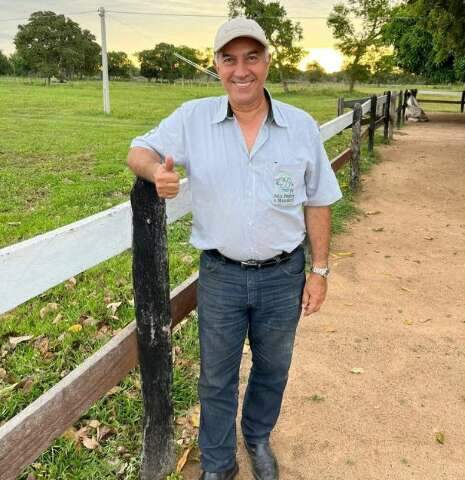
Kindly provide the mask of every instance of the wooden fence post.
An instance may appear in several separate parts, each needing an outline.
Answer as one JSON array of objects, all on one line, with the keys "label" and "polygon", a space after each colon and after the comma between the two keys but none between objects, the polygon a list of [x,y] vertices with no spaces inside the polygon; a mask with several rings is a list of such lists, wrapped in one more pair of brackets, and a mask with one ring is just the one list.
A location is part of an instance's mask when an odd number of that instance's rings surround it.
[{"label": "wooden fence post", "polygon": [[410,92],[407,88],[404,93],[404,100],[402,108],[402,123],[405,124],[405,119],[407,104],[408,97],[410,96]]},{"label": "wooden fence post", "polygon": [[389,143],[389,133],[390,113],[391,93],[391,91],[387,91],[387,98],[385,103],[384,116],[384,138],[385,142]]},{"label": "wooden fence post", "polygon": [[461,104],[461,113],[464,113],[465,105],[465,89],[462,93]]},{"label": "wooden fence post", "polygon": [[397,123],[396,125],[399,130],[401,127],[402,108],[403,106],[403,93],[402,89],[399,93],[399,97],[397,105]]},{"label": "wooden fence post", "polygon": [[372,153],[374,149],[374,144],[376,127],[377,107],[377,96],[373,95],[371,98],[370,121],[369,127],[368,148],[368,152]]},{"label": "wooden fence post", "polygon": [[362,108],[360,103],[355,103],[353,110],[352,137],[352,141],[351,146],[352,154],[350,162],[350,187],[352,191],[356,191],[359,187],[360,171],[360,156],[361,134],[361,130]]},{"label": "wooden fence post", "polygon": [[396,93],[390,92],[391,93],[389,106],[389,140],[392,140],[394,136],[394,128],[396,116]]},{"label": "wooden fence post", "polygon": [[131,202],[133,213],[133,277],[139,357],[142,383],[142,389],[144,409],[142,459],[140,480],[162,480],[175,468],[175,454],[173,420],[173,409],[171,399],[172,375],[172,364],[170,298],[166,226],[165,200],[159,198],[153,184],[138,178],[131,193]]},{"label": "wooden fence post", "polygon": [[337,116],[339,116],[343,114],[344,112],[344,99],[343,97],[339,97],[337,103]]}]

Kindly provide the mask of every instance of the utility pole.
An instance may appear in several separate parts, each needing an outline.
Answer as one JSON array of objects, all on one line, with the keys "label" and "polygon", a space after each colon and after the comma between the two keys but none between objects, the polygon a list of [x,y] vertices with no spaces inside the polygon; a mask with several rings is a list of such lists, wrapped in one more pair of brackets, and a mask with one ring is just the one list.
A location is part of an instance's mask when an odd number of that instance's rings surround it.
[{"label": "utility pole", "polygon": [[103,101],[104,113],[110,114],[110,103],[109,86],[108,63],[106,40],[105,10],[105,7],[101,7],[97,10],[101,19],[101,41],[102,69],[103,93]]}]

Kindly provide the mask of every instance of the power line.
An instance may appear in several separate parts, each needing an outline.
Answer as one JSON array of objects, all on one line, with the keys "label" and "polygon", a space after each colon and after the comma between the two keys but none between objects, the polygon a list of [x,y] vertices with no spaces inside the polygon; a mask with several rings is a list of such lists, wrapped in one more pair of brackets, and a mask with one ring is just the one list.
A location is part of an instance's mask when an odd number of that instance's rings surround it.
[{"label": "power line", "polygon": [[[54,17],[62,15],[64,16],[79,15],[93,14],[97,13],[97,12],[93,10],[91,11],[73,12],[69,13],[65,13],[45,15],[42,15],[38,18],[50,17]],[[17,17],[19,18],[0,19],[0,22],[21,21],[29,20],[30,17],[20,17],[22,18]]]},{"label": "power line", "polygon": [[[131,11],[124,11],[108,10],[109,14],[110,13],[138,15],[165,16],[180,17],[212,18],[228,18],[228,15],[205,14],[193,13],[185,13],[163,12],[153,12]],[[328,17],[318,16],[294,16],[289,18],[297,19],[326,20]],[[276,19],[280,19],[283,17],[269,16],[262,16],[260,17],[253,17],[256,18]]]}]

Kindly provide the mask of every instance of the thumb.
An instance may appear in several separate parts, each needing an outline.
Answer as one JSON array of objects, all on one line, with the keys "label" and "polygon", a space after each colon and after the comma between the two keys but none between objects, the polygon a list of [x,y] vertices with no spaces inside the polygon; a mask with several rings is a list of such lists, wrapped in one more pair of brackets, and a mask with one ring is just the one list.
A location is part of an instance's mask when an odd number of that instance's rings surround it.
[{"label": "thumb", "polygon": [[173,171],[174,167],[174,161],[172,156],[168,155],[165,159],[165,167],[166,171]]}]

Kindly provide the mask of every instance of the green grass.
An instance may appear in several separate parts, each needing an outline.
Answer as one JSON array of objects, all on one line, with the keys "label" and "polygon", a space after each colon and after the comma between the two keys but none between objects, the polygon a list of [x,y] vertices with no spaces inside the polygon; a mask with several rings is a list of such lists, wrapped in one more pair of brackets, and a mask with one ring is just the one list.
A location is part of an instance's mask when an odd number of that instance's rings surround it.
[{"label": "green grass", "polygon": [[[102,112],[101,85],[96,82],[84,82],[46,87],[36,82],[0,80],[0,248],[67,224],[127,200],[133,181],[125,160],[129,143],[134,136],[146,132],[183,102],[194,98],[222,94],[220,87],[178,87],[119,82],[111,84],[112,115],[106,117]],[[133,320],[131,265],[130,253],[125,253],[76,276],[76,283],[64,283],[27,302],[0,318],[0,366],[6,375],[0,381],[0,424],[11,418],[52,386],[110,339],[113,334]],[[73,479],[138,478],[141,422],[140,387],[137,368],[121,382],[118,389],[95,403],[74,426],[78,429],[95,419],[112,429],[113,434],[103,440],[97,449],[77,448],[71,440],[61,437],[18,478],[25,479],[32,473],[38,479]],[[177,348],[173,398],[176,416],[184,416],[197,402],[198,354],[196,315],[173,339]],[[307,110],[321,123],[335,117],[337,96],[354,98],[383,90],[370,88],[350,94],[336,86],[319,86],[284,94],[279,86],[270,86],[274,97]],[[169,227],[170,275],[171,288],[179,284],[198,268],[198,252],[188,244],[191,218],[187,216]],[[353,196],[347,189],[347,173],[345,169],[337,175],[346,196],[333,209],[333,230],[337,233],[343,230],[345,219],[355,212]],[[327,141],[326,148],[331,158],[349,145],[350,131]],[[10,347],[9,336],[34,335],[34,340]],[[90,317],[94,319],[77,332],[70,332],[68,328]],[[376,160],[365,153],[362,168],[366,169]],[[43,307],[56,302],[56,309],[44,314]],[[49,345],[41,354],[39,336]],[[114,313],[107,305],[122,302]]]}]

